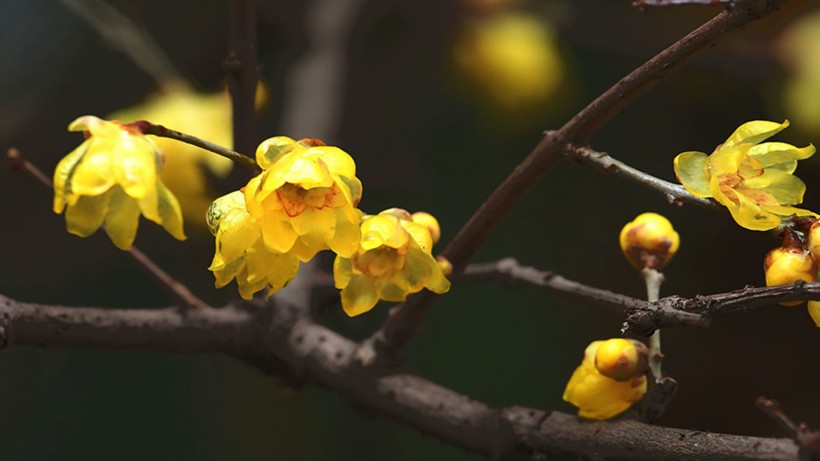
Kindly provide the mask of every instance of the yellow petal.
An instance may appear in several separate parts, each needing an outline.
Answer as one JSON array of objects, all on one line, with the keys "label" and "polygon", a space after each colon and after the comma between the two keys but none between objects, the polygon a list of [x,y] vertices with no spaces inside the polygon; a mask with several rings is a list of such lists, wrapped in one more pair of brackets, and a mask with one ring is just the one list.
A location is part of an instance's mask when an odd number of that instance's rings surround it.
[{"label": "yellow petal", "polygon": [[88,151],[76,167],[70,181],[70,186],[73,193],[79,195],[99,195],[110,189],[115,183],[114,165],[112,159],[110,151],[97,149],[99,143],[94,142],[92,138],[89,142]]},{"label": "yellow petal", "polygon": [[113,148],[111,156],[114,165],[113,172],[117,183],[121,185],[127,194],[132,197],[138,199],[144,196],[157,180],[156,164],[157,148],[149,139],[143,136],[123,136]]},{"label": "yellow petal", "polygon": [[352,222],[348,221],[343,209],[334,209],[336,216],[336,221],[334,233],[327,241],[329,248],[337,254],[346,257],[352,256],[358,249],[361,236],[360,229],[358,222]]},{"label": "yellow petal", "polygon": [[320,146],[309,149],[309,154],[318,156],[327,167],[328,170],[339,176],[351,178],[355,177],[356,170],[355,163],[350,155],[337,147],[331,146]]},{"label": "yellow petal", "polygon": [[260,167],[267,170],[283,156],[293,150],[302,147],[294,140],[285,136],[276,136],[261,142],[256,151],[256,160]]},{"label": "yellow petal", "polygon": [[760,161],[764,168],[781,163],[806,159],[812,156],[815,152],[815,147],[811,144],[803,148],[798,148],[790,144],[778,142],[769,142],[752,146],[749,150],[748,155]]},{"label": "yellow petal", "polygon": [[808,301],[808,310],[809,314],[817,327],[820,327],[820,301]]},{"label": "yellow petal", "polygon": [[752,230],[756,230],[763,231],[772,229],[778,226],[781,221],[780,217],[770,212],[765,210],[739,192],[735,194],[739,201],[738,206],[728,208],[736,222],[743,227]]},{"label": "yellow petal", "polygon": [[364,313],[372,309],[378,301],[376,288],[373,280],[364,276],[356,276],[351,279],[349,283],[341,292],[342,307],[347,315],[353,317]]},{"label": "yellow petal", "polygon": [[674,158],[674,171],[679,182],[691,193],[699,197],[711,197],[709,190],[708,156],[704,153],[695,151],[689,151],[680,154]]},{"label": "yellow petal", "polygon": [[806,216],[818,217],[818,214],[806,209],[788,206],[781,206],[761,205],[761,208],[772,213],[782,216],[786,217],[794,215],[803,217]]},{"label": "yellow petal", "polygon": [[101,196],[80,196],[77,202],[73,205],[69,205],[65,215],[66,219],[67,231],[81,237],[86,237],[97,231],[103,224],[108,208],[108,203],[110,199],[110,194],[105,194]]},{"label": "yellow petal", "polygon": [[298,236],[290,222],[286,218],[286,214],[270,213],[262,216],[260,222],[264,244],[272,251],[281,253],[285,253],[291,250]]},{"label": "yellow petal", "polygon": [[349,283],[353,275],[352,271],[351,262],[349,258],[342,257],[337,255],[334,261],[333,269],[334,283],[335,287],[339,289],[345,288]]},{"label": "yellow petal", "polygon": [[139,207],[136,201],[131,198],[118,186],[113,188],[110,194],[111,199],[110,201],[108,214],[105,221],[105,230],[114,244],[119,248],[123,250],[129,250],[134,242],[136,236],[140,214]]},{"label": "yellow petal", "polygon": [[[739,193],[743,193],[745,189],[757,189],[762,190],[771,195],[777,202],[777,204],[786,205],[797,204],[802,203],[806,187],[802,180],[790,174],[774,168],[769,168],[765,170],[763,175],[753,178],[745,180],[742,187],[738,188]],[[775,204],[765,203],[769,206]]]},{"label": "yellow petal", "polygon": [[170,234],[175,238],[179,240],[186,240],[183,227],[183,220],[180,205],[177,199],[169,189],[161,182],[157,180],[156,187],[156,191],[158,198],[158,211],[159,219],[158,223]]},{"label": "yellow petal", "polygon": [[58,163],[53,176],[53,184],[54,192],[53,209],[55,213],[61,213],[64,209],[67,196],[71,195],[70,179],[75,168],[87,151],[88,141],[85,141],[79,146],[67,155]]},{"label": "yellow petal", "polygon": [[787,119],[782,124],[769,121],[763,121],[757,120],[744,123],[734,131],[724,144],[725,147],[733,146],[744,143],[749,144],[757,144],[766,139],[781,131],[790,125]]}]

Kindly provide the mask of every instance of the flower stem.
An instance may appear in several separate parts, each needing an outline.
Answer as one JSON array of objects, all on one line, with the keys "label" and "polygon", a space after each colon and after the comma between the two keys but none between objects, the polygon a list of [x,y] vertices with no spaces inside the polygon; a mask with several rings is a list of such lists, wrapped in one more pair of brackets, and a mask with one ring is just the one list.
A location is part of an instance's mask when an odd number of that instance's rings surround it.
[{"label": "flower stem", "polygon": [[[203,301],[196,296],[183,284],[175,279],[161,268],[139,249],[135,245],[127,252],[138,264],[150,274],[159,285],[168,290],[170,294],[180,302],[182,306],[189,308],[199,308],[208,307],[208,304]],[[23,169],[27,172],[39,182],[49,189],[53,191],[53,182],[38,167],[23,157],[20,151],[15,148],[11,148],[7,151],[8,165],[11,170]]]},{"label": "flower stem", "polygon": [[[656,381],[660,380],[662,376],[662,367],[663,355],[661,349],[661,344],[660,329],[656,329],[650,339],[650,344],[649,361],[650,369]],[[659,300],[660,287],[664,279],[663,274],[655,269],[650,268],[646,268],[641,271],[645,281],[647,293],[647,301],[651,303],[655,302]]]}]

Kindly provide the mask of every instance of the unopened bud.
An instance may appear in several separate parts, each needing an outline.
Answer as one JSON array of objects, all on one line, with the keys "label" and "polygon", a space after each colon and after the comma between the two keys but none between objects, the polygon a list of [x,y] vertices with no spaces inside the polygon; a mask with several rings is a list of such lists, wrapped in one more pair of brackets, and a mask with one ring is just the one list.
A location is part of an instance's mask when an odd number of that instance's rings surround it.
[{"label": "unopened bud", "polygon": [[430,233],[432,240],[434,244],[438,242],[440,238],[441,234],[440,226],[438,222],[435,217],[428,213],[424,212],[417,212],[412,214],[412,221],[427,228]]},{"label": "unopened bud", "polygon": [[[770,251],[765,257],[764,262],[765,277],[767,286],[789,285],[801,280],[805,282],[811,282],[815,281],[817,273],[816,267],[808,251],[798,246],[787,246],[777,248]],[[781,302],[780,304],[786,306],[795,306],[801,304],[802,301]]]},{"label": "unopened bud", "polygon": [[659,269],[666,265],[678,250],[680,242],[679,236],[668,219],[656,213],[647,212],[640,215],[622,228],[620,235],[620,246],[625,256],[632,266],[640,270],[645,269]]},{"label": "unopened bud", "polygon": [[648,371],[648,349],[642,342],[621,338],[614,338],[602,342],[596,351],[594,364],[597,370],[603,375],[618,381],[627,381],[633,378],[641,376]]},{"label": "unopened bud", "polygon": [[438,265],[445,277],[449,277],[453,271],[453,267],[451,262],[443,256],[438,255],[440,256],[436,256],[436,261]]},{"label": "unopened bud", "polygon": [[807,249],[808,249],[815,264],[816,265],[820,264],[820,220],[816,220],[811,226],[807,234],[806,243]]},{"label": "unopened bud", "polygon": [[808,312],[817,327],[820,327],[820,301],[808,301]]}]

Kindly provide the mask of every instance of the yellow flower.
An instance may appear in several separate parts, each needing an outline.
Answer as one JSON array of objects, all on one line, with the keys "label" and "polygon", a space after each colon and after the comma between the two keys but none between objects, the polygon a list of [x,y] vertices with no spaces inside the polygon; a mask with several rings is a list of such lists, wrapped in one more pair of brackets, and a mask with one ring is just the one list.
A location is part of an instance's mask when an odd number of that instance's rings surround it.
[{"label": "yellow flower", "polygon": [[129,250],[136,236],[140,213],[165,228],[171,235],[180,240],[185,239],[180,208],[177,200],[157,176],[162,167],[162,155],[154,142],[134,128],[117,122],[105,121],[93,116],[82,116],[68,126],[69,131],[85,131],[88,137],[83,143],[59,162],[54,173],[54,195],[53,209],[56,214],[66,211],[67,231],[82,237],[90,236],[103,225],[112,242],[121,249]]},{"label": "yellow flower", "polygon": [[455,55],[458,66],[502,109],[511,112],[543,103],[555,94],[564,80],[565,69],[555,42],[554,33],[548,24],[536,16],[522,13],[507,13],[488,17],[470,24],[466,27],[455,48]]},{"label": "yellow flower", "polygon": [[[126,122],[145,120],[176,130],[206,139],[217,144],[229,147],[232,145],[232,124],[230,99],[226,92],[208,94],[195,92],[182,85],[172,86],[168,92],[157,95],[142,104],[122,110],[110,115],[109,119],[121,120]],[[209,189],[206,171],[219,177],[225,177],[230,171],[233,164],[231,160],[206,151],[190,144],[163,137],[151,137],[166,155],[166,164],[161,176],[164,183],[180,200],[185,218],[198,224],[204,223],[202,218],[213,199]]]},{"label": "yellow flower", "polygon": [[[785,246],[771,250],[766,256],[764,260],[764,266],[766,285],[768,286],[789,285],[801,280],[805,282],[814,282],[817,275],[817,270],[810,253],[806,250],[800,247],[792,246]],[[780,304],[786,306],[795,306],[801,304],[802,301],[781,302]]]},{"label": "yellow flower", "polygon": [[256,155],[257,161],[264,171],[249,182],[245,189],[245,195],[248,211],[261,223],[263,240],[270,251],[293,254],[303,261],[308,261],[319,251],[329,248],[340,255],[349,257],[356,251],[360,237],[359,223],[362,213],[356,208],[361,198],[362,188],[361,183],[355,175],[355,163],[349,155],[337,147],[326,146],[318,140],[304,140],[297,142],[290,138],[282,136],[268,139],[258,146]]},{"label": "yellow flower", "polygon": [[712,197],[728,208],[736,222],[743,227],[752,230],[768,230],[777,227],[783,218],[793,215],[804,216],[818,216],[813,212],[791,206],[802,202],[806,186],[801,180],[793,175],[797,165],[797,161],[811,157],[816,151],[812,144],[801,149],[789,144],[777,142],[759,143],[789,126],[788,120],[780,124],[768,121],[752,121],[743,124],[721,145],[709,156],[702,152],[690,151],[679,154],[674,161],[674,167],[677,178],[689,192],[699,197]]},{"label": "yellow flower", "polygon": [[581,365],[574,371],[564,391],[563,399],[579,408],[579,416],[590,419],[603,420],[611,418],[625,411],[634,403],[641,399],[646,392],[646,376],[642,375],[621,381],[615,380],[600,373],[595,364],[595,359],[599,348],[608,341],[594,341],[586,348]]},{"label": "yellow flower", "polygon": [[252,299],[253,294],[268,286],[269,296],[285,286],[295,277],[299,268],[299,260],[293,255],[269,250],[262,241],[262,230],[258,221],[246,211],[244,192],[237,191],[214,200],[207,214],[207,221],[211,231],[215,236],[216,251],[210,269],[214,274],[217,288],[223,287],[235,278],[242,298],[248,300]]},{"label": "yellow flower", "polygon": [[440,294],[449,291],[450,283],[444,275],[440,266],[431,254],[433,242],[428,226],[432,217],[426,213],[417,221],[406,211],[394,208],[383,211],[377,215],[363,217],[361,225],[361,246],[351,258],[338,255],[334,263],[334,278],[336,287],[341,289],[342,307],[349,316],[359,315],[372,309],[380,299],[395,302],[404,301],[408,294],[419,292],[423,287]]},{"label": "yellow flower", "polygon": [[680,244],[680,237],[667,218],[659,214],[648,212],[640,215],[622,228],[619,238],[619,242],[623,253],[632,266],[640,270],[646,268],[660,269],[666,265],[676,253]]}]

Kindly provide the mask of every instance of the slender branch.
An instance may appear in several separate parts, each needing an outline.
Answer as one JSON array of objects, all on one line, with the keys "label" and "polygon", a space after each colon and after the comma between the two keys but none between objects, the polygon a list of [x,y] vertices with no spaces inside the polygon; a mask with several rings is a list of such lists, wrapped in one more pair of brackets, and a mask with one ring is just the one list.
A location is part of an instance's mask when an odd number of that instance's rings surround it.
[{"label": "slender branch", "polygon": [[698,197],[688,192],[682,185],[669,182],[653,176],[630,166],[612,157],[608,153],[596,151],[589,148],[568,144],[565,149],[578,160],[596,167],[600,170],[620,177],[662,193],[666,197],[670,204],[681,205],[685,202],[697,205],[717,211],[725,211],[725,207],[723,207],[713,200]]},{"label": "slender branch", "polygon": [[262,170],[253,158],[209,141],[184,133],[168,128],[162,125],[154,124],[149,121],[141,120],[128,124],[137,128],[143,133],[172,139],[193,145],[227,158],[237,163],[241,164],[258,172]]},{"label": "slender branch", "polygon": [[[661,348],[661,344],[660,327],[653,332],[650,338],[650,344],[649,361],[650,369],[656,381],[659,381],[663,375],[662,370],[663,354]],[[645,281],[647,293],[647,299],[649,303],[658,302],[661,284],[664,280],[663,274],[655,269],[649,268],[644,268],[641,272]]]},{"label": "slender branch", "polygon": [[229,88],[233,107],[233,125],[234,147],[238,152],[249,153],[254,152],[256,143],[256,127],[255,98],[258,80],[259,67],[257,55],[257,15],[256,0],[231,0],[230,7],[230,23],[229,50],[225,62],[225,67],[228,73]]},{"label": "slender branch", "polygon": [[157,83],[166,90],[170,87],[176,85],[187,85],[186,81],[181,75],[168,57],[150,35],[140,28],[123,14],[103,0],[61,0],[63,4],[83,19],[112,45],[118,48],[139,67],[154,78]]},{"label": "slender branch", "polygon": [[[805,424],[795,424],[782,410],[778,401],[760,395],[755,402],[756,406],[762,411],[771,419],[790,437],[801,447],[801,454],[805,450],[807,455],[811,455],[811,459],[817,459],[820,455],[820,431],[812,430]],[[804,458],[810,457],[806,455]]]},{"label": "slender branch", "polygon": [[662,298],[658,302],[628,309],[628,315],[621,332],[627,334],[650,335],[658,328],[668,326],[664,312],[671,310],[704,315],[710,317],[740,311],[747,311],[768,306],[772,306],[781,302],[796,301],[820,300],[820,282],[808,283],[799,281],[791,285],[786,285],[767,287],[754,287],[748,286],[742,289],[724,293],[703,296],[699,295],[692,298],[673,296]]},{"label": "slender branch", "polygon": [[357,406],[389,417],[467,450],[498,460],[530,460],[535,453],[547,453],[550,459],[573,459],[605,455],[620,459],[650,460],[719,459],[752,460],[796,460],[798,447],[792,440],[739,436],[651,426],[636,421],[586,422],[570,415],[517,406],[494,408],[400,368],[381,369],[359,368],[351,363],[357,344],[289,309],[276,306],[247,305],[240,307],[208,308],[182,313],[173,308],[151,310],[79,308],[22,303],[0,296],[0,337],[4,344],[55,347],[71,346],[192,353],[223,353],[246,361],[293,384],[313,383],[331,389]]},{"label": "slender branch", "polygon": [[[555,132],[547,132],[535,148],[498,187],[478,209],[442,253],[453,265],[453,279],[458,280],[469,260],[488,238],[507,213],[521,200],[546,171],[557,164],[567,143],[583,144],[605,123],[662,79],[675,71],[697,52],[706,48],[728,33],[775,11],[789,0],[751,0],[738,2],[666,49],[622,79],[601,95]],[[413,296],[394,310],[383,327],[372,336],[367,347],[393,355],[397,355],[415,335],[438,296],[424,291]]]},{"label": "slender branch", "polygon": [[[131,249],[127,252],[138,265],[148,272],[159,285],[164,288],[175,298],[185,306],[189,308],[201,308],[209,305],[197,297],[183,284],[179,282],[155,263],[146,255],[140,250],[136,246],[132,245]],[[7,153],[10,169],[23,169],[33,176],[36,180],[50,190],[53,190],[53,184],[50,178],[43,173],[36,165],[24,158],[19,150],[15,148],[10,148]]]}]

